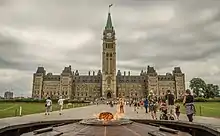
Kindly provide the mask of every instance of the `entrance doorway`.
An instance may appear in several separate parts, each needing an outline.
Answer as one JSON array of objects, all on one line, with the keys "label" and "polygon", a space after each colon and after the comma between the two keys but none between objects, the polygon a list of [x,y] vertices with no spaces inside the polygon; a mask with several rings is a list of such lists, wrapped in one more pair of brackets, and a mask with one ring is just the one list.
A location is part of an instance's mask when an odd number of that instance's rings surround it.
[{"label": "entrance doorway", "polygon": [[107,95],[107,99],[108,99],[112,98],[111,93],[112,92],[108,92]]}]

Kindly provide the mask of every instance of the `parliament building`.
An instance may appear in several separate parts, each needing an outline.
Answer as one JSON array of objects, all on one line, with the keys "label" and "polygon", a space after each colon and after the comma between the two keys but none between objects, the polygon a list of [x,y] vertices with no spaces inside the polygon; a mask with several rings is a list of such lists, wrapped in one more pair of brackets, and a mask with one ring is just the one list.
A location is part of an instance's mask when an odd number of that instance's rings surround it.
[{"label": "parliament building", "polygon": [[145,98],[148,94],[149,91],[153,91],[157,96],[164,96],[167,90],[171,90],[175,95],[178,99],[183,93],[185,89],[185,75],[181,71],[180,67],[174,67],[172,73],[167,73],[164,75],[158,75],[157,71],[152,66],[147,66],[146,70],[140,70],[140,75],[131,75],[130,71],[126,72],[128,73],[116,69],[116,39],[115,30],[112,24],[111,15],[109,11],[105,28],[103,32],[102,57],[102,70],[94,71],[89,71],[87,75],[81,75],[78,70],[72,70],[72,66],[65,67],[62,71],[60,75],[54,75],[51,73],[47,73],[44,67],[38,67],[36,72],[33,75],[33,80],[32,97],[38,99],[42,99],[47,97],[51,97],[52,99],[56,99],[60,96],[67,98],[79,100],[93,100],[99,98],[104,98],[106,99],[122,97],[125,98]]}]

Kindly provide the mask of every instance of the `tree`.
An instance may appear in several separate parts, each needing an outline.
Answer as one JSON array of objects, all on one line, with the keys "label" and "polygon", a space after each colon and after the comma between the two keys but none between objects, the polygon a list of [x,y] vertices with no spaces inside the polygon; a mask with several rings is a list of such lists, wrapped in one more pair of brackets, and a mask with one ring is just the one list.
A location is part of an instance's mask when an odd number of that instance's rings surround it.
[{"label": "tree", "polygon": [[214,94],[215,95],[213,96],[218,97],[220,93],[219,86],[218,85],[214,85],[214,90],[213,88]]},{"label": "tree", "polygon": [[213,98],[214,97],[214,93],[213,88],[214,90],[214,85],[212,84],[207,84],[206,87],[204,96],[206,97],[204,98],[208,98],[212,97]]},{"label": "tree", "polygon": [[217,85],[211,84],[207,84],[206,86],[205,97],[207,98],[211,98],[209,97],[213,98],[218,96],[219,94],[219,86]]},{"label": "tree", "polygon": [[189,86],[193,91],[193,93],[195,93],[197,97],[200,96],[205,93],[206,88],[206,84],[205,81],[200,78],[192,78],[194,79],[190,80],[190,85]]}]

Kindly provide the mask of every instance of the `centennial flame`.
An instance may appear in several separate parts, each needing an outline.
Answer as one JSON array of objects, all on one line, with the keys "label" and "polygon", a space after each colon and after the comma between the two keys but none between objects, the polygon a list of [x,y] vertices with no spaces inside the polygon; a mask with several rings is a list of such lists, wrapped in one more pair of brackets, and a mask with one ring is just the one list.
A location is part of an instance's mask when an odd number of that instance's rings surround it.
[{"label": "centennial flame", "polygon": [[125,113],[120,113],[120,110],[118,106],[117,105],[116,113],[114,114],[110,112],[104,111],[100,112],[102,113],[94,114],[93,116],[100,120],[107,121],[113,120],[117,120],[121,118],[123,118],[124,114]]},{"label": "centennial flame", "polygon": [[112,113],[108,112],[103,112],[99,114],[98,119],[106,121],[109,121],[114,119],[114,115]]},{"label": "centennial flame", "polygon": [[123,118],[124,114],[124,109],[123,112],[121,112],[119,103],[116,107],[116,113],[114,114],[110,112],[104,111],[100,112],[102,113],[94,114],[94,115],[97,119],[102,120],[105,122],[108,121],[115,120],[119,120],[117,119]]}]

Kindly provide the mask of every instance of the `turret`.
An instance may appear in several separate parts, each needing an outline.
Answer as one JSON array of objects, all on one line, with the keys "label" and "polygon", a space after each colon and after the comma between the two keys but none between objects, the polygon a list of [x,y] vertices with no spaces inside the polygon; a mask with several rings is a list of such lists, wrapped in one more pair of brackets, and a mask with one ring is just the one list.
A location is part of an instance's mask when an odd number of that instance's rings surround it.
[{"label": "turret", "polygon": [[121,71],[119,70],[118,69],[117,76],[121,76]]}]

